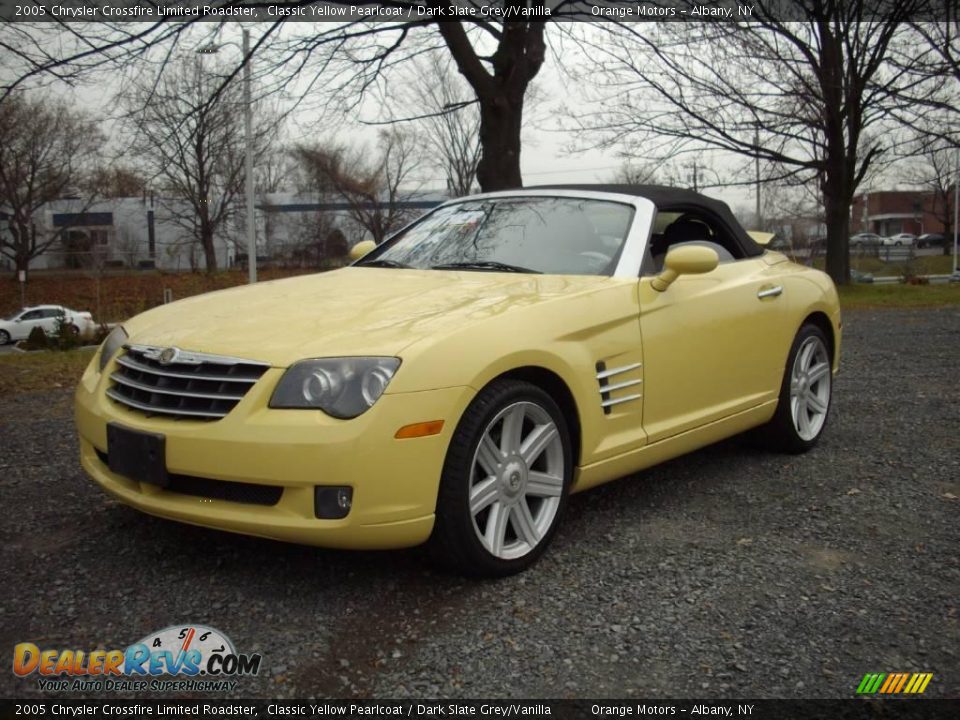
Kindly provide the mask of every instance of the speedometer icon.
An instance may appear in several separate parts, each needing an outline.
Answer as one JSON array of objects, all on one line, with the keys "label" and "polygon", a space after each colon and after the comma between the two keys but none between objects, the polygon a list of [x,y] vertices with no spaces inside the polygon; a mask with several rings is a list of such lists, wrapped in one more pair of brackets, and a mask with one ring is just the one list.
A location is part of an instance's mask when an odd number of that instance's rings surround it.
[{"label": "speedometer icon", "polygon": [[212,654],[229,655],[236,655],[232,641],[224,634],[218,630],[208,626],[195,624],[170,626],[159,631],[147,635],[138,642],[148,648],[151,653],[170,652],[172,658],[185,657],[188,652],[197,651],[203,659],[209,659]]}]

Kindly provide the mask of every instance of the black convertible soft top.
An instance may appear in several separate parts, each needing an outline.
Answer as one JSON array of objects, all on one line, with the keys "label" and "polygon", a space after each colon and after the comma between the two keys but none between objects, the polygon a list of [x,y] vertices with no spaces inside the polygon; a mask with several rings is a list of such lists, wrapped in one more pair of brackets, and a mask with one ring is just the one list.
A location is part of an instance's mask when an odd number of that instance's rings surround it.
[{"label": "black convertible soft top", "polygon": [[642,197],[651,201],[659,211],[682,211],[686,209],[702,208],[710,212],[724,224],[749,257],[763,254],[763,248],[750,237],[733,215],[729,207],[725,202],[714,199],[688,189],[657,185],[605,184],[560,184],[552,185],[532,186],[525,188],[531,190],[551,190],[605,192]]}]

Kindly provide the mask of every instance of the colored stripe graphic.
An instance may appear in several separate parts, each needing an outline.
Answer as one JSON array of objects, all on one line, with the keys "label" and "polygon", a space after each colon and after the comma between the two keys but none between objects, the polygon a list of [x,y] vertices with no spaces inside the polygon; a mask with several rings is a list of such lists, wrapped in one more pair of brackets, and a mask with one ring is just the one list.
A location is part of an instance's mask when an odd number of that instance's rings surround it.
[{"label": "colored stripe graphic", "polygon": [[871,694],[875,693],[888,694],[922,694],[933,677],[932,673],[867,673],[863,677],[856,691],[857,694]]},{"label": "colored stripe graphic", "polygon": [[860,685],[857,690],[857,693],[862,694],[871,694],[876,692],[879,688],[880,684],[887,675],[883,673],[867,673],[864,677]]}]

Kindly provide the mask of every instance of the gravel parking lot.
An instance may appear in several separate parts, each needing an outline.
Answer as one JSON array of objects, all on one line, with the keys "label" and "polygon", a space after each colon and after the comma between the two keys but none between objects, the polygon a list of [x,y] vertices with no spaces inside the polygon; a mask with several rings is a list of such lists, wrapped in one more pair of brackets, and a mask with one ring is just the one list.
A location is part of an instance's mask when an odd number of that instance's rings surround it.
[{"label": "gravel parking lot", "polygon": [[[259,677],[239,682],[234,697],[851,697],[865,672],[933,672],[926,696],[960,697],[960,558],[960,389],[960,308],[858,312],[845,314],[844,355],[829,428],[817,450],[800,457],[773,455],[733,440],[574,498],[555,544],[540,564],[517,578],[481,583],[435,573],[416,551],[369,553],[334,552],[224,534],[147,517],[108,499],[79,470],[68,391],[0,398],[0,496],[5,517],[0,534],[0,651],[9,654],[17,641],[59,648],[122,648],[154,630],[187,622],[210,624],[230,636],[240,652],[261,652],[265,658]],[[35,679],[19,680],[8,670],[0,672],[0,696],[42,697]]]}]

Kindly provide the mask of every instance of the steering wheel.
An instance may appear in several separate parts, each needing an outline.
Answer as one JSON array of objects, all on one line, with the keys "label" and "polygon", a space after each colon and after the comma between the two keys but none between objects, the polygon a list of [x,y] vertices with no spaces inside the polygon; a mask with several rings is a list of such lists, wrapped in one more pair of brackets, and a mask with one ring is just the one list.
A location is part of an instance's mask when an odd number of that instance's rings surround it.
[{"label": "steering wheel", "polygon": [[670,224],[685,222],[694,222],[704,227],[708,234],[702,239],[712,241],[714,235],[713,228],[701,217],[689,212],[682,214]]}]

